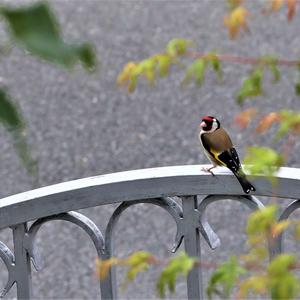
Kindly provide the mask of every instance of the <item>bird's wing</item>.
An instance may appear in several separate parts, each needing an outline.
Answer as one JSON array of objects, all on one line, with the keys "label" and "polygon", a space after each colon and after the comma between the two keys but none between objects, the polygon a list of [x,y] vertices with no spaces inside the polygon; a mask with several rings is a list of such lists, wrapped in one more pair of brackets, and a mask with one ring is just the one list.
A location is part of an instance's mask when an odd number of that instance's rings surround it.
[{"label": "bird's wing", "polygon": [[224,152],[228,152],[228,155],[236,156],[230,153],[230,151],[233,147],[231,140],[229,136],[226,131],[222,128],[220,128],[215,131],[211,133],[205,133],[201,135],[201,141],[204,148],[218,163],[220,165],[227,166],[227,162],[219,158],[220,155]]},{"label": "bird's wing", "polygon": [[229,168],[232,172],[236,173],[240,171],[241,167],[240,161],[237,153],[235,147],[234,149],[233,147],[229,149],[224,151],[218,155],[218,160],[220,160],[223,164],[224,165]]}]

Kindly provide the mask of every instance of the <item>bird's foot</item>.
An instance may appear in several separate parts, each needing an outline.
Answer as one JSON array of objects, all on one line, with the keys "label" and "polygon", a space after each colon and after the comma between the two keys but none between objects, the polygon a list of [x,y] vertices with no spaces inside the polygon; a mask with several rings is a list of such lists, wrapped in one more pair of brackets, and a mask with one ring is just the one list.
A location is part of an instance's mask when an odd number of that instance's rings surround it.
[{"label": "bird's foot", "polygon": [[213,176],[215,176],[215,175],[211,170],[216,167],[214,166],[209,168],[202,167],[201,170],[201,171],[209,173]]}]

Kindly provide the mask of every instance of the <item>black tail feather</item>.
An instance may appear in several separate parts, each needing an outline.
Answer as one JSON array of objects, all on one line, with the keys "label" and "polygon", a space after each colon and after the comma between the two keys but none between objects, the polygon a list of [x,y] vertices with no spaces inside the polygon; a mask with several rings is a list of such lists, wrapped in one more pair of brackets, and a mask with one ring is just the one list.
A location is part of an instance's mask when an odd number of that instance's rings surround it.
[{"label": "black tail feather", "polygon": [[234,174],[238,180],[242,187],[245,193],[247,193],[247,194],[251,192],[251,191],[255,191],[256,190],[254,186],[250,183],[246,177],[246,175],[245,174],[241,174],[241,172],[240,171],[238,175],[238,173],[234,172]]}]

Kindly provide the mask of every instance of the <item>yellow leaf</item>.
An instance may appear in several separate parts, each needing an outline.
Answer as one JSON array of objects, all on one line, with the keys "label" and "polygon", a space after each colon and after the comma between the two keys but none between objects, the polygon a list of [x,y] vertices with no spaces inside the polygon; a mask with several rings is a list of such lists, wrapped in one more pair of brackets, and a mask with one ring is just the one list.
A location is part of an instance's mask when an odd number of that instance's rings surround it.
[{"label": "yellow leaf", "polygon": [[276,237],[290,225],[290,221],[286,220],[282,221],[276,223],[272,225],[271,230],[272,237],[274,238]]},{"label": "yellow leaf", "polygon": [[238,299],[245,299],[245,297],[249,294],[251,290],[255,292],[257,294],[263,295],[267,293],[268,289],[268,277],[264,275],[259,275],[261,276],[253,276],[241,282],[239,290],[238,293]]},{"label": "yellow leaf", "polygon": [[250,122],[257,113],[257,109],[255,108],[250,108],[238,114],[235,118],[234,122],[237,124],[243,129],[247,128]]},{"label": "yellow leaf", "polygon": [[227,28],[228,28],[230,37],[233,39],[238,35],[242,28],[243,29],[247,31],[248,31],[248,27],[246,19],[247,18],[249,14],[248,10],[241,6],[240,6],[236,8],[230,13],[230,15],[224,17],[224,23]]},{"label": "yellow leaf", "polygon": [[137,66],[137,64],[133,62],[128,62],[123,68],[123,69],[120,73],[117,78],[117,84],[120,86],[126,85],[130,80],[133,74],[133,73]]}]

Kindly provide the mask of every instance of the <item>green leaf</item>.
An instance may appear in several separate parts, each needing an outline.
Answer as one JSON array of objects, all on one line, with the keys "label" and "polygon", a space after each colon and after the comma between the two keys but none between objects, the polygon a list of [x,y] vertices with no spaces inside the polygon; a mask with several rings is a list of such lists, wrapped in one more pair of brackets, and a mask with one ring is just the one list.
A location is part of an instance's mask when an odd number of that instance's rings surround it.
[{"label": "green leaf", "polygon": [[230,295],[233,288],[236,282],[240,275],[246,274],[247,271],[244,268],[240,267],[238,261],[236,257],[232,256],[229,260],[216,269],[209,280],[208,285],[206,292],[208,299],[212,299],[215,294],[227,299]]},{"label": "green leaf", "polygon": [[165,297],[166,293],[166,287],[169,287],[168,288],[171,293],[175,292],[175,288],[176,278],[181,274],[185,276],[187,276],[190,271],[194,266],[194,265],[197,260],[197,258],[189,257],[186,253],[182,252],[176,257],[171,259],[163,270],[158,280],[156,285],[158,293],[159,293],[160,297]]},{"label": "green leaf", "polygon": [[251,175],[255,175],[260,174],[264,175],[274,184],[276,184],[276,179],[274,175],[283,164],[284,162],[284,157],[271,148],[265,147],[248,147],[246,155],[244,159],[245,168]]},{"label": "green leaf", "polygon": [[188,84],[194,79],[196,83],[199,87],[201,86],[203,82],[205,77],[205,73],[207,65],[207,62],[203,59],[197,59],[189,66],[187,70],[184,78],[181,84],[183,85],[187,85]]},{"label": "green leaf", "polygon": [[267,230],[271,230],[271,226],[276,222],[277,216],[278,207],[275,205],[269,205],[271,206],[267,206],[260,210],[258,210],[252,213],[248,219],[247,223],[246,232],[248,235],[259,234],[257,233],[265,234]]},{"label": "green leaf", "polygon": [[291,272],[291,268],[295,265],[296,261],[295,255],[285,254],[280,254],[273,259],[269,265],[267,269],[269,280],[269,286],[271,293],[272,299],[292,299],[296,297],[300,289],[298,278]]},{"label": "green leaf", "polygon": [[280,110],[280,115],[281,119],[280,124],[276,137],[278,139],[282,138],[284,135],[291,131],[299,132],[300,122],[300,113],[298,112],[287,110],[282,110],[281,112]]},{"label": "green leaf", "polygon": [[153,257],[152,256],[151,253],[143,251],[137,251],[128,258],[125,263],[125,264],[130,267],[126,275],[126,279],[127,281],[131,281],[135,279],[136,275],[140,272],[147,270],[149,267],[149,259]]},{"label": "green leaf", "polygon": [[278,59],[274,56],[268,55],[261,57],[261,62],[267,66],[269,68],[273,75],[273,83],[277,83],[280,80],[281,76],[280,72],[278,68]]},{"label": "green leaf", "polygon": [[300,81],[296,83],[295,86],[295,92],[297,96],[300,96]]},{"label": "green leaf", "polygon": [[240,90],[238,92],[236,96],[236,100],[238,104],[242,105],[246,98],[259,96],[263,94],[262,81],[264,73],[263,69],[259,68],[255,70],[254,70],[247,79],[245,79]]},{"label": "green leaf", "polygon": [[9,131],[13,138],[15,148],[18,155],[24,166],[30,174],[36,178],[37,174],[37,164],[35,160],[31,156],[30,150],[25,137],[24,133],[25,123],[19,111],[19,109],[8,94],[4,89],[0,89],[0,121],[6,128]]},{"label": "green leaf", "polygon": [[9,25],[12,36],[17,43],[31,53],[43,59],[60,64],[66,67],[72,67],[76,62],[80,61],[87,70],[93,71],[96,66],[96,59],[95,52],[92,46],[88,44],[75,45],[67,44],[62,39],[58,23],[53,14],[46,3],[42,2],[37,3],[27,7],[15,8],[0,7],[0,13],[5,19]]},{"label": "green leaf", "polygon": [[220,81],[221,80],[223,79],[223,71],[222,71],[220,59],[218,57],[215,53],[212,53],[208,55],[209,59],[209,61],[213,69],[217,75]]},{"label": "green leaf", "polygon": [[174,38],[176,39],[173,39],[167,44],[166,49],[167,54],[171,55],[172,56],[180,56],[185,54],[187,50],[187,48],[193,46],[194,44],[194,42],[190,40],[178,38]]},{"label": "green leaf", "polygon": [[156,55],[155,58],[158,62],[158,72],[160,77],[165,77],[169,74],[170,66],[172,62],[172,60],[170,56],[168,55]]}]

